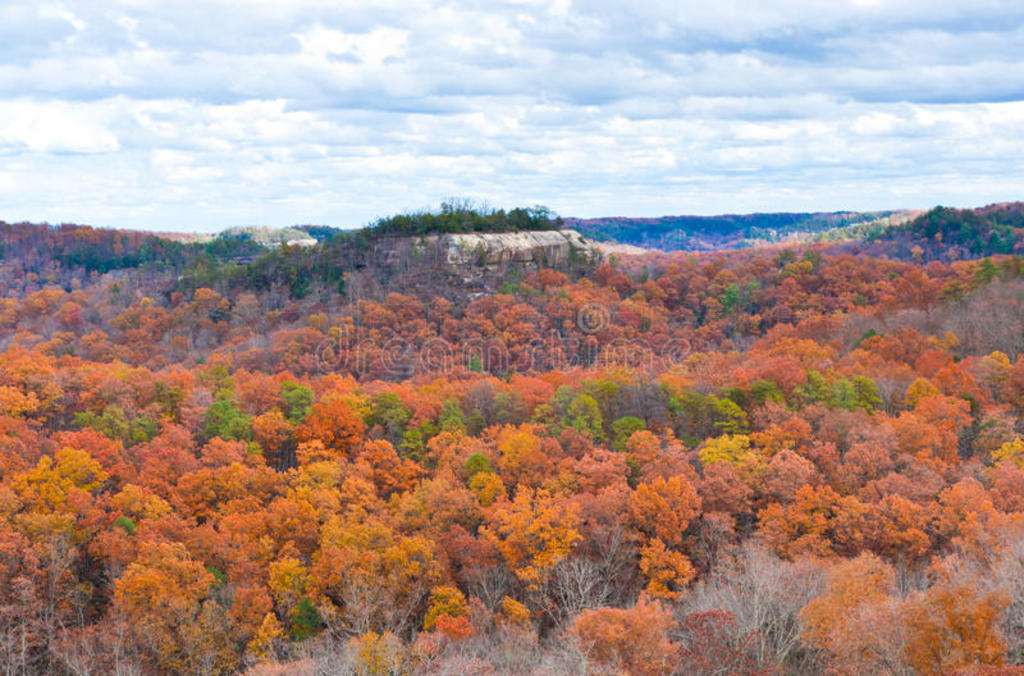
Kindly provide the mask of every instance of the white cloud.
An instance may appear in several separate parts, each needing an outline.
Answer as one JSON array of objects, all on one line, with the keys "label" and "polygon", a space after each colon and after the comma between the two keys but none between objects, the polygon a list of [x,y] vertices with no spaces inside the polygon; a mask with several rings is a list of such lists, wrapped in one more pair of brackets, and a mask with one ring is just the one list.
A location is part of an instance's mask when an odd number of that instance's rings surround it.
[{"label": "white cloud", "polygon": [[924,206],[1018,198],[1024,163],[1024,6],[1013,0],[962,0],[937,4],[923,0],[795,0],[770,4],[761,0],[589,2],[521,0],[435,2],[431,0],[162,3],[128,0],[39,4],[11,0],[0,6],[0,149],[5,219],[71,220],[123,226],[210,229],[243,223],[322,222],[351,227],[396,210],[426,206],[452,194],[467,194],[500,205],[542,202],[567,215],[583,215]]},{"label": "white cloud", "polygon": [[0,101],[0,150],[55,154],[74,153],[108,153],[117,151],[120,147],[117,137],[107,126],[103,119],[107,111],[86,104],[57,102]]},{"label": "white cloud", "polygon": [[852,124],[853,131],[858,134],[870,136],[882,135],[891,133],[901,121],[897,116],[890,113],[885,113],[874,111],[857,117]]},{"label": "white cloud", "polygon": [[372,66],[379,66],[389,59],[400,57],[403,53],[408,33],[407,31],[390,28],[378,28],[364,34],[348,34],[338,30],[328,29],[321,26],[317,26],[307,31],[295,35],[304,53],[320,59],[326,59],[333,56],[354,56],[359,62]]}]

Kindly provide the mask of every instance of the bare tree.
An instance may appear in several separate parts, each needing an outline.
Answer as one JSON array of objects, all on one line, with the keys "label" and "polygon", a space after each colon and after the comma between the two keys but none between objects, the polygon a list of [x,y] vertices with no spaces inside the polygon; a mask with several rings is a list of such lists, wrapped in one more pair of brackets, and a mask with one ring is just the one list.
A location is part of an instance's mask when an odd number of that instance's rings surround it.
[{"label": "bare tree", "polygon": [[806,603],[819,594],[823,584],[823,573],[819,566],[809,561],[788,562],[780,559],[759,543],[748,541],[730,556],[726,557],[708,579],[697,584],[681,603],[679,610],[683,615],[693,612],[720,609],[733,615],[736,620],[735,630],[740,636],[751,635],[755,637],[758,665],[768,668],[784,665],[797,672],[812,667],[815,658],[800,641],[801,626],[799,614]]},{"label": "bare tree", "polygon": [[547,594],[552,616],[557,626],[563,626],[585,609],[608,605],[615,594],[613,580],[606,575],[600,562],[580,556],[572,556],[562,561],[555,567],[548,585]]},{"label": "bare tree", "polygon": [[463,573],[470,594],[480,599],[488,609],[496,609],[504,598],[512,592],[516,582],[513,576],[504,565],[499,564],[494,566],[478,567],[467,570]]}]

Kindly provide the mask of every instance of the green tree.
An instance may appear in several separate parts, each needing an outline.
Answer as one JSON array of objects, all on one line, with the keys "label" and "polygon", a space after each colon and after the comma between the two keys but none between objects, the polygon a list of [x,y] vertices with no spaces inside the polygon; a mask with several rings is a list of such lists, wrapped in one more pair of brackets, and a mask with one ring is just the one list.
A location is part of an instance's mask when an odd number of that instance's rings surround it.
[{"label": "green tree", "polygon": [[446,400],[443,404],[441,412],[439,416],[439,426],[442,431],[450,432],[465,431],[466,427],[463,410],[456,400]]},{"label": "green tree", "polygon": [[856,407],[856,391],[852,383],[844,377],[835,381],[831,386],[828,401],[828,405],[833,408],[839,408],[847,410],[854,410]]},{"label": "green tree", "polygon": [[158,431],[158,425],[156,421],[147,417],[138,417],[130,420],[121,407],[112,404],[106,406],[100,414],[93,411],[82,412],[75,415],[75,422],[81,427],[91,427],[110,439],[122,441],[127,446],[147,441],[155,437]]},{"label": "green tree", "polygon": [[430,422],[424,422],[417,427],[408,429],[404,434],[398,448],[401,456],[406,458],[410,458],[421,463],[425,456],[426,446],[427,442],[438,433],[438,428]]},{"label": "green tree", "polygon": [[565,423],[578,431],[588,433],[595,439],[603,439],[603,421],[599,406],[594,398],[584,393],[574,398],[568,409]]},{"label": "green tree", "polygon": [[204,425],[204,433],[207,439],[218,437],[225,440],[250,440],[251,434],[250,417],[240,412],[232,401],[225,399],[221,399],[214,402],[209,408],[206,413]]},{"label": "green tree", "polygon": [[646,429],[646,423],[642,420],[636,417],[630,416],[625,416],[613,422],[611,427],[612,435],[612,449],[617,452],[625,452],[627,442],[634,432]]},{"label": "green tree", "polygon": [[468,480],[480,473],[492,473],[489,459],[484,455],[480,453],[475,453],[468,458],[463,465],[463,470]]},{"label": "green tree", "polygon": [[304,597],[300,600],[292,615],[291,620],[290,639],[300,641],[313,636],[320,632],[321,626],[321,620],[315,607],[308,597]]},{"label": "green tree", "polygon": [[487,426],[487,422],[485,417],[480,409],[473,409],[469,417],[466,422],[467,433],[472,436],[478,436]]},{"label": "green tree", "polygon": [[285,417],[291,424],[302,424],[311,411],[314,400],[314,395],[311,389],[292,381],[288,381],[282,384],[280,395],[285,405]]},{"label": "green tree", "polygon": [[755,406],[763,406],[767,401],[780,402],[784,402],[784,396],[778,386],[774,381],[765,379],[759,379],[750,385],[749,391],[750,403]]},{"label": "green tree", "polygon": [[804,385],[798,388],[798,394],[802,403],[806,405],[816,403],[823,403],[828,402],[831,394],[831,389],[825,377],[819,372],[813,369],[808,369],[806,373]]},{"label": "green tree", "polygon": [[748,426],[748,417],[745,411],[733,401],[727,398],[712,398],[712,402],[714,407],[715,418],[714,427],[727,434],[738,434],[746,431]]},{"label": "green tree", "polygon": [[393,446],[399,446],[404,436],[408,424],[412,416],[411,412],[404,406],[399,396],[393,392],[382,392],[372,399],[370,408],[365,420],[367,427],[371,429],[376,426],[380,426],[386,439],[391,442]]},{"label": "green tree", "polygon": [[882,405],[882,401],[879,395],[876,384],[869,378],[863,375],[857,375],[852,378],[852,384],[855,392],[854,399],[854,407],[869,411],[875,410]]},{"label": "green tree", "polygon": [[722,307],[723,314],[730,314],[737,311],[740,307],[743,299],[738,283],[731,283],[721,295],[718,300]]}]

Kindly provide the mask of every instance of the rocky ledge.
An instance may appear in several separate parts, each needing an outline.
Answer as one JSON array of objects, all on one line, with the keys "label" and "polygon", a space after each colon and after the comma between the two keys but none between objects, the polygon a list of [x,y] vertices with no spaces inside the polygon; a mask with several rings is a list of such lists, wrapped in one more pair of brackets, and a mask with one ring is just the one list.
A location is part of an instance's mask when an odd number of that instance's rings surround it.
[{"label": "rocky ledge", "polygon": [[547,231],[523,231],[508,233],[474,233],[444,234],[402,238],[381,238],[375,245],[375,258],[381,263],[392,266],[441,265],[457,269],[499,266],[511,264],[534,265],[541,267],[562,267],[581,257],[593,258],[600,255],[597,246],[574,230],[551,230]]},{"label": "rocky ledge", "polygon": [[585,274],[604,258],[600,246],[572,229],[502,233],[476,233],[442,234],[408,237],[383,237],[373,240],[358,262],[344,273],[348,297],[356,299],[381,297],[390,290],[427,296],[439,295],[454,298],[472,298],[480,293],[493,292],[506,283],[515,283],[541,268],[551,268],[571,274]]}]

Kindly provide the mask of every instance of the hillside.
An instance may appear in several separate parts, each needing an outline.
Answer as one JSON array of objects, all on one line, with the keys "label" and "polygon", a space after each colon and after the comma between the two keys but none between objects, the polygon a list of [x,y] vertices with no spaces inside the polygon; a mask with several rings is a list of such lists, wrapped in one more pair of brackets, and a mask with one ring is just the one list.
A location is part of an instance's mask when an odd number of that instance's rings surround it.
[{"label": "hillside", "polygon": [[468,205],[445,203],[438,213],[424,212],[382,218],[362,229],[345,231],[325,226],[298,226],[282,229],[259,227],[231,228],[215,235],[173,234],[109,230],[81,225],[9,224],[0,221],[0,282],[15,294],[31,286],[25,282],[41,277],[69,290],[76,279],[107,273],[147,278],[147,294],[169,296],[175,292],[190,293],[203,286],[235,291],[265,291],[282,286],[294,298],[303,298],[312,288],[354,299],[380,298],[390,292],[435,293],[462,302],[471,295],[513,283],[545,266],[576,276],[593,270],[603,257],[596,245],[572,230],[559,231],[562,223],[543,208],[476,211]]},{"label": "hillside", "polygon": [[[353,246],[350,240],[342,239],[323,246],[311,253],[322,258],[308,268],[308,273],[286,273],[293,277],[307,274],[313,279],[333,280],[335,271],[344,271],[340,281],[347,297],[353,300],[382,297],[394,291],[419,295],[431,294],[461,303],[473,296],[508,287],[545,268],[578,276],[594,271],[603,258],[599,247],[572,230],[526,230],[514,232],[488,232],[387,236],[372,239],[364,246]],[[299,253],[281,260],[282,265],[302,264],[310,258]],[[257,266],[271,267],[272,254],[263,258]]]},{"label": "hillside", "polygon": [[837,228],[899,218],[904,212],[898,211],[879,212],[791,213],[765,213],[738,215],[704,216],[666,216],[658,218],[597,218],[587,219],[565,218],[565,224],[598,241],[611,241],[660,250],[714,251],[795,239]]},{"label": "hillside", "polygon": [[995,204],[975,209],[957,209],[937,207],[902,225],[874,232],[866,236],[864,252],[903,259],[952,261],[979,258],[994,255],[1024,252],[1024,202]]},{"label": "hillside", "polygon": [[[900,238],[861,243],[795,242],[714,252],[618,250],[613,257],[572,229],[327,233],[314,245],[264,247],[246,230],[203,241],[170,241],[153,234],[20,224],[4,225],[0,266],[0,664],[14,674],[161,674],[565,673],[708,674],[725,665],[738,674],[1009,673],[1024,654],[1019,608],[1024,606],[1024,257],[948,261],[899,256]],[[1011,227],[1021,210],[1013,206],[918,219],[906,231],[973,241],[976,228]]]}]

